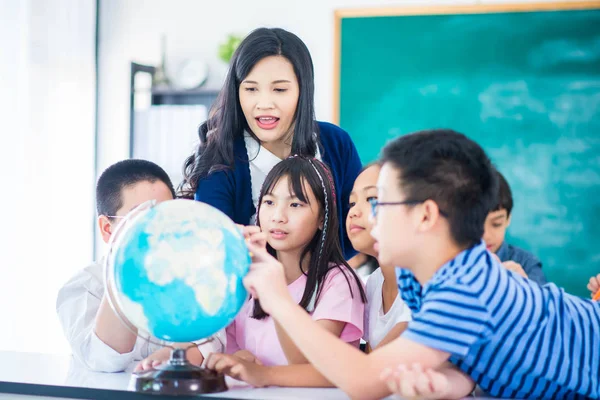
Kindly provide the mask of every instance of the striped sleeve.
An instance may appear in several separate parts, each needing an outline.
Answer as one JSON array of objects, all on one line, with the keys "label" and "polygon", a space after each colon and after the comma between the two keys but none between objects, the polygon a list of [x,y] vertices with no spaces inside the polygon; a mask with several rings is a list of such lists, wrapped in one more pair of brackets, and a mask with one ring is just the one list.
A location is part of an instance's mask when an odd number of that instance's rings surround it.
[{"label": "striped sleeve", "polygon": [[454,285],[450,287],[445,285],[441,287],[430,288],[424,298],[421,310],[415,315],[402,336],[405,338],[421,344],[450,354],[462,358],[466,356],[472,346],[484,340],[491,329],[487,308],[483,306],[477,296],[462,285]]},{"label": "striped sleeve", "polygon": [[421,307],[422,287],[410,270],[397,267],[395,270],[396,274],[399,293],[403,301],[410,309],[412,313],[417,313]]}]

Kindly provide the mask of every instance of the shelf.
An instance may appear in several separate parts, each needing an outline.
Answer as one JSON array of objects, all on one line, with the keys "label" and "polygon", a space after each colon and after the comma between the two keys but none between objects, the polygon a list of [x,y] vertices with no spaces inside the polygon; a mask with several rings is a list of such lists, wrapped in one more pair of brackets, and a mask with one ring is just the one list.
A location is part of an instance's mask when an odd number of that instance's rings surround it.
[{"label": "shelf", "polygon": [[[134,150],[136,145],[134,132],[136,123],[135,124],[136,96],[140,102],[142,100],[137,95],[142,95],[145,106],[149,100],[151,106],[170,105],[204,105],[207,111],[211,109],[218,96],[220,89],[201,87],[187,90],[171,87],[163,86],[141,89],[143,88],[136,88],[136,82],[135,77],[137,73],[146,73],[152,75],[148,78],[152,79],[156,71],[155,67],[131,62],[131,68],[130,91],[130,144],[129,155],[133,158]],[[151,96],[149,99],[145,96]],[[204,121],[198,121],[199,124]]]}]

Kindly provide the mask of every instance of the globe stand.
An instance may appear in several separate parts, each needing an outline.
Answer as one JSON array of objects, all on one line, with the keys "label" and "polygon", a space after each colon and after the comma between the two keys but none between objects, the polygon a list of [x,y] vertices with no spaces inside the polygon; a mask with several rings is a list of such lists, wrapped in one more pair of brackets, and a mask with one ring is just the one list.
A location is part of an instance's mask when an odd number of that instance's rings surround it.
[{"label": "globe stand", "polygon": [[135,384],[135,391],[145,393],[161,395],[190,395],[222,392],[228,390],[223,374],[190,364],[186,357],[185,349],[173,349],[169,362],[161,365],[156,368],[134,374]]}]

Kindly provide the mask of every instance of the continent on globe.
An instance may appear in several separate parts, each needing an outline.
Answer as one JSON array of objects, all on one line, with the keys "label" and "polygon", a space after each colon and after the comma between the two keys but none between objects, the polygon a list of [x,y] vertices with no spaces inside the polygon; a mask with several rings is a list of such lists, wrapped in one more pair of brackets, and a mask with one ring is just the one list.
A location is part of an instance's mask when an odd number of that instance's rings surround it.
[{"label": "continent on globe", "polygon": [[115,295],[118,313],[142,332],[166,341],[183,342],[196,341],[211,336],[231,323],[248,297],[242,281],[249,269],[250,257],[242,234],[233,221],[220,211],[206,204],[190,200],[179,199],[161,203],[138,213],[125,223],[110,251],[108,262],[108,284]]}]

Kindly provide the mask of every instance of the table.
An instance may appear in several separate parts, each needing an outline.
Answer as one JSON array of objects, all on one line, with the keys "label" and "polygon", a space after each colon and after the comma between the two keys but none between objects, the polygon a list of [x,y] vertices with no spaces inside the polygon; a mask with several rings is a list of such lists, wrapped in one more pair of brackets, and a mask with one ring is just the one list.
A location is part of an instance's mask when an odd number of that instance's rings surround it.
[{"label": "table", "polygon": [[[46,354],[10,352],[0,352],[0,400],[16,399],[23,400],[46,398],[93,399],[119,400],[124,399],[156,399],[164,397],[131,392],[132,385],[131,372],[136,364],[132,364],[124,373],[104,373],[92,372],[72,357]],[[349,397],[337,388],[254,388],[244,383],[227,377],[229,391],[212,395],[204,395],[199,398],[220,399],[304,399],[345,400]]]},{"label": "table", "polygon": [[[65,356],[36,353],[8,352],[0,352],[0,400],[81,399],[113,400],[132,399],[172,399],[174,397],[137,393],[132,390],[133,382],[131,373],[136,363],[131,365],[124,373],[106,373],[92,372],[71,356]],[[254,388],[242,382],[226,377],[230,391],[208,395],[197,396],[192,398],[224,399],[304,400],[308,399],[331,400],[346,400],[350,398],[338,388],[284,388],[280,387]],[[177,397],[180,399],[192,397]],[[476,397],[481,400],[485,397]]]}]

